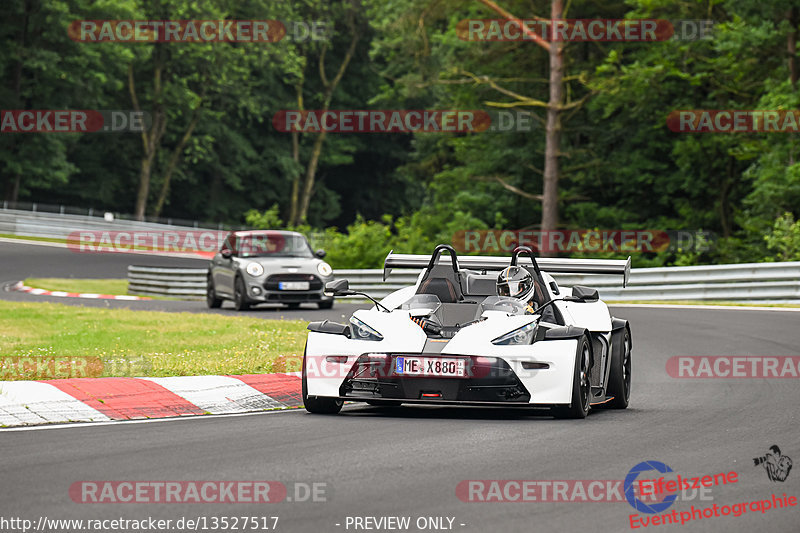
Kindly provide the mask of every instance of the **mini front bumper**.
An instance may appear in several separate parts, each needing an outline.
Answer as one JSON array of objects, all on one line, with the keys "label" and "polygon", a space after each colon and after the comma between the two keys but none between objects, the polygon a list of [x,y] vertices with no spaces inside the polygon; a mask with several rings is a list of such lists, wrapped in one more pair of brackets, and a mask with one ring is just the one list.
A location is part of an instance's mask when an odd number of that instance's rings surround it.
[{"label": "mini front bumper", "polygon": [[[323,302],[330,302],[334,300],[334,296],[328,296],[324,294],[324,288],[308,290],[276,290],[268,288],[266,283],[255,280],[249,280],[247,284],[247,297],[250,302],[255,303],[297,303],[310,302],[314,303]],[[322,287],[327,282],[334,278],[323,279]]]}]

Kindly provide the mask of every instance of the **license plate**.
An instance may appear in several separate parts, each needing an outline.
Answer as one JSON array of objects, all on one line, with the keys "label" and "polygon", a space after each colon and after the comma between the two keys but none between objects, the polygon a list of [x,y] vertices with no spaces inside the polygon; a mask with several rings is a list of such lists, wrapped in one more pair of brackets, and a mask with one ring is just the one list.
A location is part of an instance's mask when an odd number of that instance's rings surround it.
[{"label": "license plate", "polygon": [[412,357],[406,356],[396,357],[395,368],[395,373],[399,375],[416,376],[457,377],[466,377],[466,364],[465,359],[443,358]]},{"label": "license plate", "polygon": [[279,282],[278,286],[279,290],[309,290],[310,286],[309,282]]}]

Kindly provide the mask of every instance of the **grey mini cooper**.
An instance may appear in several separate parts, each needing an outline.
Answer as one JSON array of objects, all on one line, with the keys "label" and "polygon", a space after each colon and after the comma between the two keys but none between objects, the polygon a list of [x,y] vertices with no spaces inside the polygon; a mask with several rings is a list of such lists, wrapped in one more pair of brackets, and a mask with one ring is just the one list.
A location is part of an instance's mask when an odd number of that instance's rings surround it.
[{"label": "grey mini cooper", "polygon": [[220,250],[210,262],[207,279],[207,304],[209,308],[219,308],[224,300],[232,300],[236,310],[243,310],[260,303],[275,303],[284,304],[290,308],[297,308],[303,302],[315,303],[322,309],[331,309],[334,302],[333,296],[326,296],[323,291],[326,283],[333,280],[332,267],[323,260],[325,253],[323,249],[313,252],[306,238],[300,233],[286,231],[254,230],[233,232],[227,236]]}]

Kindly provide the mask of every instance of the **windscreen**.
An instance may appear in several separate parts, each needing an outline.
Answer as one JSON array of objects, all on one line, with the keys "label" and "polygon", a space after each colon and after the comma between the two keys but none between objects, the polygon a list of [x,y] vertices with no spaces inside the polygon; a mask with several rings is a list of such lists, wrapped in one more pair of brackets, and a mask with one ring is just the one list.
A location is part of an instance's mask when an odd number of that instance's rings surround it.
[{"label": "windscreen", "polygon": [[299,235],[275,233],[242,236],[237,239],[237,249],[239,257],[247,258],[252,257],[291,257],[312,258],[313,254],[309,245],[305,238]]},{"label": "windscreen", "polygon": [[429,315],[435,313],[441,306],[441,301],[436,295],[430,294],[416,294],[403,304],[402,304],[401,309],[410,311],[416,315],[420,314]]}]

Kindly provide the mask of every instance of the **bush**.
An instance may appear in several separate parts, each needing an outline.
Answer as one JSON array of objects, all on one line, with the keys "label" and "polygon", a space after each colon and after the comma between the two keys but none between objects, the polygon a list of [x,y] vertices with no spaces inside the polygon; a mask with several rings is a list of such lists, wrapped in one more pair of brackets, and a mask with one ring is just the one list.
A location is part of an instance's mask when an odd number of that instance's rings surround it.
[{"label": "bush", "polygon": [[792,213],[786,212],[775,220],[774,224],[771,230],[764,238],[767,244],[768,249],[778,252],[773,258],[778,261],[796,261],[800,260],[800,221],[795,221]]}]

